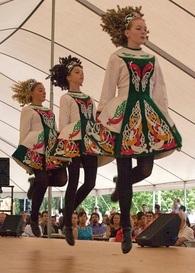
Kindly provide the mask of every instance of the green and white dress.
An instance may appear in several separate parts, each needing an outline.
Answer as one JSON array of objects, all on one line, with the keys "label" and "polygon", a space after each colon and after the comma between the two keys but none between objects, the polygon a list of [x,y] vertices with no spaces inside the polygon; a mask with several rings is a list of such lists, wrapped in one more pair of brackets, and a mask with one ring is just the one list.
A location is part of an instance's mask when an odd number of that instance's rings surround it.
[{"label": "green and white dress", "polygon": [[[93,148],[92,143],[87,133],[88,129],[94,127],[96,110],[94,99],[82,92],[76,92],[70,91],[61,96],[60,102],[59,125],[59,135],[58,144],[56,148],[55,155],[58,159],[65,158],[72,158],[88,154],[93,155]],[[98,167],[102,166],[109,163],[109,162],[113,161],[113,158],[103,157],[98,158]]]},{"label": "green and white dress", "polygon": [[99,115],[97,121],[93,127],[88,129],[88,134],[93,144],[94,150],[94,154],[101,155],[105,155],[117,157],[140,157],[152,155],[156,158],[160,158],[168,155],[176,149],[181,149],[181,137],[177,129],[168,112],[168,107],[166,89],[162,73],[157,60],[155,56],[144,52],[141,48],[136,50],[128,48],[121,48],[111,55],[107,67],[101,96],[98,108]]},{"label": "green and white dress", "polygon": [[30,105],[23,108],[21,112],[20,123],[20,139],[18,147],[12,156],[15,161],[20,165],[29,173],[33,173],[33,169],[42,170],[50,170],[56,168],[62,167],[65,163],[63,163],[54,157],[54,154],[57,143],[58,134],[56,129],[55,118],[53,111],[45,107]]},{"label": "green and white dress", "polygon": [[96,111],[94,102],[91,97],[81,92],[69,92],[61,96],[60,103],[59,128],[60,133],[59,135],[59,139],[55,154],[57,156],[68,157],[72,158],[75,157],[80,156],[87,153],[88,149],[88,137],[86,134],[86,126],[93,126],[94,122],[94,115]]}]

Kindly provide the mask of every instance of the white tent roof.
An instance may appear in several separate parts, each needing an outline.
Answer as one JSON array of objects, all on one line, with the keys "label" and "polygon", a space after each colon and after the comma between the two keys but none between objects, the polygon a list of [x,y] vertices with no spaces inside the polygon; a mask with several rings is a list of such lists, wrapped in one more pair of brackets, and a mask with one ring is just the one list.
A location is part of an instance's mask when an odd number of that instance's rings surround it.
[{"label": "white tent roof", "polygon": [[[194,56],[195,48],[194,25],[195,2],[190,0],[177,0],[173,1],[165,0],[135,0],[123,0],[119,1],[113,0],[100,1],[96,0],[87,1],[63,0],[56,0],[55,5],[55,34],[54,63],[58,62],[59,57],[66,56],[70,54],[77,56],[82,60],[85,74],[85,81],[82,90],[94,97],[97,102],[99,100],[105,69],[109,56],[116,48],[112,44],[108,35],[102,31],[100,18],[98,14],[104,12],[109,8],[115,8],[119,3],[121,8],[130,5],[142,7],[150,34],[150,41],[144,49],[151,52],[155,50],[162,68],[167,86],[170,113],[183,137],[183,147],[181,152],[176,152],[166,158],[155,161],[154,171],[150,177],[134,186],[134,191],[145,190],[171,189],[182,188],[184,184],[188,187],[195,187],[195,116],[194,105],[195,101],[194,76],[195,61]],[[49,106],[49,96],[50,84],[49,80],[45,80],[51,65],[51,34],[52,0],[43,1],[37,0],[18,0],[12,1],[0,0],[0,107],[1,111],[0,124],[0,157],[10,157],[17,146],[19,138],[19,119],[21,109],[17,102],[13,101],[10,87],[15,81],[33,78],[43,82],[46,88],[48,101],[45,106]],[[10,158],[10,184],[14,186],[14,197],[24,197],[28,188],[28,175]],[[99,168],[95,190],[96,194],[110,193],[115,184],[111,181],[116,174],[116,163],[113,162],[106,166]],[[54,88],[54,111],[58,120],[59,100],[62,93],[59,88]],[[53,196],[63,196],[64,188],[52,188]],[[81,172],[80,184],[83,182],[83,173]],[[3,191],[7,191],[6,187]]]}]

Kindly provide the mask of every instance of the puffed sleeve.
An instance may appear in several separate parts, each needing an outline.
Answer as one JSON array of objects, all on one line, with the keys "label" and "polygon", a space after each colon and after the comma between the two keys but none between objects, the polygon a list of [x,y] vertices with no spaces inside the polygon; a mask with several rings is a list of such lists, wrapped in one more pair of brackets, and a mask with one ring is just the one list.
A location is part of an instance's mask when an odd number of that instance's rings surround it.
[{"label": "puffed sleeve", "polygon": [[118,61],[119,57],[115,54],[113,53],[110,57],[108,62],[105,74],[102,90],[100,98],[100,100],[97,111],[99,111],[101,112],[102,110],[109,101],[114,97],[115,97],[117,85],[120,75],[120,68],[118,64]]},{"label": "puffed sleeve", "polygon": [[20,137],[19,144],[21,144],[27,136],[31,130],[31,126],[32,116],[33,111],[30,107],[26,106],[28,107],[24,107],[21,112],[20,121]]},{"label": "puffed sleeve", "polygon": [[60,101],[59,119],[59,132],[61,132],[64,127],[68,124],[70,123],[70,119],[71,105],[71,100],[68,98],[71,97],[66,94],[65,94],[61,96]]},{"label": "puffed sleeve", "polygon": [[150,88],[151,96],[154,101],[165,111],[168,112],[168,100],[167,96],[166,87],[163,75],[160,66],[156,57],[155,58],[155,66],[153,76],[151,77]]},{"label": "puffed sleeve", "polygon": [[150,91],[151,97],[157,105],[167,119],[170,125],[172,126],[174,125],[174,121],[172,119],[169,114],[168,107],[168,100],[164,78],[160,66],[156,57],[155,58],[155,65],[154,72],[151,78],[150,85]]}]

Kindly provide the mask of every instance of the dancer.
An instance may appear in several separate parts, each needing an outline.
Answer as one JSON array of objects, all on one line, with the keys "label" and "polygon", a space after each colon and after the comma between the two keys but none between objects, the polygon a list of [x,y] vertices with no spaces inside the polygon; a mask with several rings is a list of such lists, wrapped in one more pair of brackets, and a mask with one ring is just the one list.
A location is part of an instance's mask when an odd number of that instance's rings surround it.
[{"label": "dancer", "polygon": [[[80,60],[74,57],[68,56],[68,57],[58,59],[60,63],[56,65],[50,70],[51,74],[51,81],[53,85],[61,87],[62,91],[68,89],[67,93],[62,95],[60,102],[59,125],[59,130],[60,132],[58,145],[56,149],[56,156],[63,157],[68,157],[72,158],[72,163],[68,168],[69,177],[67,189],[65,195],[65,207],[63,215],[64,215],[65,235],[66,240],[69,245],[73,246],[75,243],[74,237],[72,231],[72,213],[86,197],[94,187],[95,185],[97,170],[97,157],[95,156],[87,155],[86,152],[90,153],[90,141],[86,133],[86,126],[93,126],[96,109],[95,108],[95,103],[91,97],[81,92],[80,88],[83,84],[84,76],[82,65]],[[77,190],[81,165],[84,170],[84,184]]]},{"label": "dancer", "polygon": [[[15,93],[12,98],[16,100],[23,106],[27,104],[21,111],[20,124],[20,137],[18,149],[12,155],[13,159],[29,173],[35,175],[35,179],[31,188],[33,188],[32,193],[32,208],[30,224],[32,229],[33,234],[37,237],[41,236],[40,230],[38,224],[38,213],[46,191],[48,186],[64,186],[67,180],[67,176],[65,167],[68,163],[63,163],[57,159],[54,158],[53,153],[55,151],[55,147],[57,143],[57,133],[55,123],[55,116],[53,111],[41,105],[46,100],[46,92],[43,84],[32,79],[12,85],[12,89]],[[67,162],[71,161],[67,158]]]},{"label": "dancer", "polygon": [[[112,198],[115,202],[119,197],[119,203],[121,211],[121,223],[123,230],[123,237],[121,246],[123,253],[128,253],[132,247],[131,238],[130,211],[132,199],[132,184],[140,181],[149,176],[152,171],[154,158],[162,157],[167,155],[174,150],[181,147],[181,138],[175,126],[168,113],[167,97],[163,78],[161,70],[157,60],[154,55],[144,52],[141,47],[146,41],[148,31],[145,22],[142,18],[141,7],[127,7],[121,9],[118,5],[118,10],[110,10],[102,16],[102,26],[104,31],[108,32],[114,45],[123,47],[112,54],[107,65],[102,91],[99,104],[97,111],[97,121],[95,125],[88,133],[93,143],[97,148],[94,153],[115,156],[117,163],[117,169],[118,175],[116,189]],[[137,166],[132,169],[132,158],[137,158]]]}]

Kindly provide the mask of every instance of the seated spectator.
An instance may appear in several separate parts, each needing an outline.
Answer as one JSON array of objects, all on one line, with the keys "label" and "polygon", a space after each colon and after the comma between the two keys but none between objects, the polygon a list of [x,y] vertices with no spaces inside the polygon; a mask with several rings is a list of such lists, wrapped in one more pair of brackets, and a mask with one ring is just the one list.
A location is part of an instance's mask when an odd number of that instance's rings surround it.
[{"label": "seated spectator", "polygon": [[78,213],[77,212],[73,212],[72,215],[72,227],[73,229],[78,226]]},{"label": "seated spectator", "polygon": [[194,236],[194,240],[195,238],[195,225],[194,225],[190,228],[192,228]]},{"label": "seated spectator", "polygon": [[110,224],[111,225],[107,226],[106,231],[106,236],[112,238],[116,237],[117,231],[121,229],[120,220],[120,213],[116,213],[112,214],[110,222]]},{"label": "seated spectator", "polygon": [[[115,242],[122,242],[122,229],[118,230],[116,235]],[[130,222],[132,229],[132,238],[135,234],[134,233],[134,222],[132,217],[130,213]]]},{"label": "seated spectator", "polygon": [[[32,229],[30,225],[31,224],[27,224],[25,227],[25,228],[21,236],[26,237],[35,237],[35,236],[32,231]],[[39,226],[39,227],[41,234],[41,238],[43,236],[42,232],[42,228]]]},{"label": "seated spectator", "polygon": [[183,211],[186,215],[186,224],[190,227],[191,226],[188,216],[186,212],[186,207],[183,205],[181,205],[179,209],[179,211]]},{"label": "seated spectator", "polygon": [[23,220],[23,224],[21,232],[23,232],[27,224],[29,224],[28,221],[29,221],[28,217],[29,219],[28,212],[26,211],[24,211],[19,214],[21,215]]},{"label": "seated spectator", "polygon": [[54,228],[55,233],[59,233],[59,228],[61,230],[59,225],[57,224],[56,220],[56,216],[52,216],[51,219],[51,223],[53,230]]},{"label": "seated spectator", "polygon": [[[44,235],[48,235],[48,211],[44,211],[41,213],[41,217],[42,221],[40,222],[40,226],[42,230],[42,234]],[[55,233],[55,230],[52,226],[51,229],[51,233]]]},{"label": "seated spectator", "polygon": [[75,239],[80,240],[93,240],[93,233],[91,227],[86,225],[87,217],[87,216],[86,212],[83,211],[78,214],[78,226],[73,229],[73,235]]},{"label": "seated spectator", "polygon": [[106,232],[106,226],[99,223],[99,214],[94,212],[91,215],[91,219],[90,223],[91,221],[90,227],[92,228],[93,234],[94,235],[104,235]]},{"label": "seated spectator", "polygon": [[154,220],[155,220],[163,213],[155,213],[154,216]]},{"label": "seated spectator", "polygon": [[110,224],[110,219],[108,215],[106,213],[103,217],[102,221],[102,225],[106,226]]},{"label": "seated spectator", "polygon": [[5,220],[7,214],[3,212],[1,213],[0,214],[0,230],[1,228],[2,227]]},{"label": "seated spectator", "polygon": [[160,209],[160,205],[159,204],[155,204],[154,210],[155,208],[155,213],[163,214],[162,213],[162,211]]},{"label": "seated spectator", "polygon": [[186,221],[186,215],[183,211],[179,211],[178,214],[181,219],[181,222],[178,235],[178,239],[175,244],[175,246],[180,246],[185,245],[185,242],[188,241],[194,240],[194,234],[193,230],[189,227],[187,226]]},{"label": "seated spectator", "polygon": [[134,236],[131,238],[134,239],[144,230],[145,230],[145,227],[146,229],[148,225],[147,224],[147,219],[145,214],[143,214],[145,213],[141,211],[137,213],[137,221],[138,225],[135,229],[134,227]]},{"label": "seated spectator", "polygon": [[148,211],[147,213],[146,211],[146,215],[145,213],[147,221],[147,225],[150,225],[154,220],[154,213],[152,211]]}]

